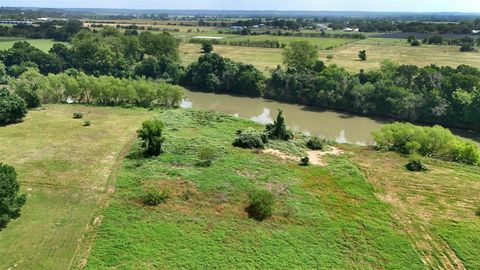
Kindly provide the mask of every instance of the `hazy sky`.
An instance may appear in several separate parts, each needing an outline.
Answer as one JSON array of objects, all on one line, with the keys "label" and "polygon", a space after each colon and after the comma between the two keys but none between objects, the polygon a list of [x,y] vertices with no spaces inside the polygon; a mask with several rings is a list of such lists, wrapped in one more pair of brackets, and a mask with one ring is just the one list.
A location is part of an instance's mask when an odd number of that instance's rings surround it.
[{"label": "hazy sky", "polygon": [[328,11],[399,11],[422,12],[480,12],[480,0],[0,0],[0,6],[52,7],[80,7],[103,8],[125,8],[148,9],[213,9],[258,10],[305,10]]}]

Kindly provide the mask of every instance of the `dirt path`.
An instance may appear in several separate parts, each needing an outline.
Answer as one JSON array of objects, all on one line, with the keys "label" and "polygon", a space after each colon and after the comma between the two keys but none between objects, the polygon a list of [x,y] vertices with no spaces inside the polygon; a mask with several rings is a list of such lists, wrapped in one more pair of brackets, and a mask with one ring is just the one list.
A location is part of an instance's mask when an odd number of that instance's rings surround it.
[{"label": "dirt path", "polygon": [[[310,164],[318,166],[328,166],[327,162],[323,159],[324,156],[331,155],[335,156],[343,153],[344,152],[340,149],[332,146],[330,146],[328,151],[318,150],[307,151],[307,153],[309,160]],[[264,153],[276,156],[284,160],[290,161],[294,161],[299,162],[301,158],[293,155],[290,155],[281,151],[274,149],[266,149],[262,152]]]}]

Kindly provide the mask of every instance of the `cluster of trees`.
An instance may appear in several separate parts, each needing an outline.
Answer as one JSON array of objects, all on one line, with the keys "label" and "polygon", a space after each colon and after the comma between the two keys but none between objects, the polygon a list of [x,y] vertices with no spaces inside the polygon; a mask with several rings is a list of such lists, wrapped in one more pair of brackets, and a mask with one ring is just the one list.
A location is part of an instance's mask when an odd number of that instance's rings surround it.
[{"label": "cluster of trees", "polygon": [[43,75],[34,69],[29,69],[18,78],[11,83],[11,90],[26,101],[27,107],[32,108],[40,106],[41,103],[54,103],[71,102],[104,105],[110,106],[123,105],[132,105],[144,107],[152,107],[156,106],[167,107],[177,107],[183,98],[183,88],[162,81],[158,82],[142,78],[137,79],[123,78],[117,78],[110,76],[90,76],[74,70],[70,70],[66,73]]},{"label": "cluster of trees", "polygon": [[209,43],[219,45],[239,46],[246,47],[252,47],[273,48],[282,48],[286,47],[287,44],[279,42],[280,41],[270,40],[248,40],[250,39],[244,40],[233,40],[229,41],[219,40],[215,40],[195,39],[190,39],[189,42],[194,44],[199,43],[203,44],[204,43],[208,41]]},{"label": "cluster of trees", "polygon": [[[178,48],[178,41],[168,33],[156,34],[149,32],[143,32],[139,35],[122,34],[117,29],[109,27],[97,33],[87,30],[82,30],[72,39],[70,48],[63,44],[55,44],[48,53],[42,51],[32,46],[27,42],[18,42],[10,49],[0,52],[0,59],[5,65],[9,76],[17,77],[29,67],[37,67],[42,74],[57,73],[73,68],[80,70],[91,75],[112,75],[116,77],[146,76],[154,78],[163,78],[178,82],[183,68],[179,65]],[[158,67],[148,73],[142,66],[150,66],[154,63]]]},{"label": "cluster of trees", "polygon": [[27,112],[25,101],[17,95],[10,92],[5,88],[0,88],[0,126],[6,125],[20,121],[26,114]]},{"label": "cluster of trees", "polygon": [[57,41],[68,41],[77,33],[83,28],[83,22],[76,20],[70,20],[68,21],[58,21],[46,22],[38,24],[38,26],[30,25],[25,25],[19,24],[11,27],[5,26],[0,26],[0,37],[22,37],[36,39],[53,39]]},{"label": "cluster of trees", "polygon": [[450,161],[459,162],[471,165],[479,165],[480,159],[480,150],[473,142],[464,140],[459,137],[454,135],[447,129],[440,127],[442,126],[424,127],[417,126],[410,124],[394,123],[386,125],[379,131],[373,133],[377,148],[382,150],[393,151],[405,154],[418,154],[439,159]]},{"label": "cluster of trees", "polygon": [[245,29],[241,30],[229,31],[218,30],[219,34],[247,35],[257,36],[260,35],[284,36],[303,37],[326,38],[336,38],[359,39],[364,39],[367,37],[361,33],[337,33],[339,32],[332,33],[328,33],[324,31],[319,32],[315,32],[285,31],[280,30],[274,31],[269,30],[263,31],[252,31],[249,29]]},{"label": "cluster of trees", "polygon": [[247,64],[238,63],[214,53],[207,53],[202,56],[195,62],[188,66],[184,77],[182,81],[183,84],[206,91],[217,92],[224,92],[254,96],[261,96],[264,87],[263,83],[265,79],[264,75],[261,72],[251,65]]}]

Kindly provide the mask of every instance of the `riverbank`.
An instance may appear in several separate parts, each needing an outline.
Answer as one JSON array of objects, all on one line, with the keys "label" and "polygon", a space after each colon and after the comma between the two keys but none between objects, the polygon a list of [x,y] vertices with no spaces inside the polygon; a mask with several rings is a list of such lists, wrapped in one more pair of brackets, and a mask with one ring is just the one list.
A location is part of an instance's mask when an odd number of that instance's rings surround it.
[{"label": "riverbank", "polygon": [[[261,125],[229,115],[211,111],[178,109],[163,111],[156,116],[165,123],[165,152],[157,158],[138,158],[139,144],[135,143],[117,177],[115,191],[108,206],[101,214],[101,225],[96,234],[85,269],[114,268],[163,268],[167,269],[256,268],[280,269],[291,268],[336,268],[425,269],[442,265],[457,269],[466,267],[474,269],[480,265],[477,257],[480,247],[470,243],[478,243],[479,218],[475,216],[476,198],[479,191],[478,168],[439,161],[425,159],[431,171],[421,174],[409,172],[404,168],[406,158],[394,153],[381,153],[366,147],[338,144],[336,154],[322,156],[327,166],[299,166],[297,161],[258,151],[235,148],[231,144],[237,130],[247,128],[264,129]],[[249,190],[266,189],[273,193],[276,201],[273,216],[262,222],[249,219],[245,211]],[[170,192],[170,196],[165,203],[155,207],[144,207],[140,199],[145,190],[152,187]],[[302,152],[306,148],[295,140],[287,143],[266,145],[291,156]],[[198,166],[200,149],[211,148],[216,155],[209,167]],[[83,269],[85,260],[79,260],[75,267]]]}]

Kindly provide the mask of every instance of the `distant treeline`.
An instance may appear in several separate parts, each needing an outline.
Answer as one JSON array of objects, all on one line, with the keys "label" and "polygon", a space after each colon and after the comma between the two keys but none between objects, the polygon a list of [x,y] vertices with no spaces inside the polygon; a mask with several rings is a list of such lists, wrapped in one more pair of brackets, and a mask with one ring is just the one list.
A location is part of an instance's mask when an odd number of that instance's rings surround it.
[{"label": "distant treeline", "polygon": [[327,33],[323,31],[316,33],[307,33],[303,32],[285,31],[280,30],[274,31],[269,30],[259,31],[253,31],[249,29],[243,29],[241,30],[219,30],[220,35],[221,34],[244,35],[254,35],[252,36],[261,35],[283,36],[302,37],[325,38],[335,38],[358,39],[365,39],[366,37],[363,33]]},{"label": "distant treeline", "polygon": [[77,33],[83,28],[83,23],[79,21],[75,20],[71,20],[67,21],[56,21],[41,23],[37,26],[31,25],[14,25],[13,27],[3,26],[0,25],[0,37],[22,37],[34,39],[53,39],[57,41],[68,41]]},{"label": "distant treeline", "polygon": [[197,44],[201,44],[206,42],[211,43],[217,45],[241,46],[244,47],[252,47],[273,48],[283,48],[287,46],[287,44],[272,40],[261,40],[257,41],[247,40],[231,40],[229,41],[227,40],[209,39],[191,38],[193,39],[189,39],[189,43]]}]

